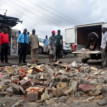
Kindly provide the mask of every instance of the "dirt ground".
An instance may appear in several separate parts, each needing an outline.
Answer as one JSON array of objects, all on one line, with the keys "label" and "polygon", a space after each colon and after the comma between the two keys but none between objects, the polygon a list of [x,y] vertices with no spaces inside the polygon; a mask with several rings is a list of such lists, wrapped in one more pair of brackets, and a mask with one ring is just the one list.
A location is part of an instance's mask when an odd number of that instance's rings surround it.
[{"label": "dirt ground", "polygon": [[[69,63],[73,61],[79,61],[80,63],[81,59],[81,58],[78,57],[77,59],[77,56],[75,56],[72,54],[67,54],[69,55],[65,55],[62,59],[59,60],[63,62]],[[0,66],[11,65],[17,65],[18,63],[18,56],[9,56],[9,64],[6,64],[0,63]],[[39,55],[38,57],[39,63],[46,63],[46,64],[50,63],[49,60],[48,55]],[[27,55],[27,63],[30,63],[31,61],[30,55]]]},{"label": "dirt ground", "polygon": [[[88,103],[83,103],[79,102],[71,103],[72,101],[68,99],[64,102],[61,103],[61,102],[56,103],[51,105],[47,105],[43,103],[41,106],[39,102],[38,103],[34,102],[26,102],[22,100],[25,99],[20,96],[19,96],[5,97],[7,96],[3,97],[2,96],[1,94],[0,101],[0,107],[60,107],[58,106],[67,107],[101,107],[97,104],[95,103],[97,102],[90,103],[92,102]],[[68,63],[72,63],[70,62],[75,61],[81,62],[81,58],[78,57],[71,54],[64,56],[60,61]],[[47,63],[48,65],[49,61],[48,56],[46,55],[39,55],[39,63]],[[14,65],[18,64],[18,57],[9,57],[9,62],[10,64],[8,65]],[[13,104],[17,103],[19,100],[23,103],[21,104],[17,105],[19,104],[17,104],[13,106]],[[30,63],[30,56],[27,57],[27,62]],[[4,66],[7,64],[0,64],[0,66]],[[100,65],[96,65],[94,64],[95,66],[100,67]],[[103,106],[103,107],[107,107],[107,106]]]}]

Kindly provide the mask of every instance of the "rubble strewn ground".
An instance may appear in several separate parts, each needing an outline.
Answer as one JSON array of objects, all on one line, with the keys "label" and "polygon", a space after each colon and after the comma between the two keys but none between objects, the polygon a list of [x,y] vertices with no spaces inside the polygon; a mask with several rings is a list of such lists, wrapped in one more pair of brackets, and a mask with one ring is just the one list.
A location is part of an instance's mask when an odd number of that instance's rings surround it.
[{"label": "rubble strewn ground", "polygon": [[68,62],[65,60],[69,58],[68,57],[60,61],[50,64],[48,63],[42,64],[29,64],[20,66],[18,65],[6,66],[0,67],[0,107],[60,107],[58,106],[67,107],[101,107],[99,106],[107,107],[107,73],[106,69],[98,69],[98,67],[86,64],[83,64],[77,61],[73,61],[74,59]]}]

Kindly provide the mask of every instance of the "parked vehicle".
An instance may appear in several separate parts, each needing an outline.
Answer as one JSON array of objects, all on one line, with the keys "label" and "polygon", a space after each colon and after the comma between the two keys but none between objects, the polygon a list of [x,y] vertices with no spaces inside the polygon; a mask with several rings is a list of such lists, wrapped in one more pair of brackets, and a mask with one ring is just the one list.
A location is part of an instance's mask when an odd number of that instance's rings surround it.
[{"label": "parked vehicle", "polygon": [[63,45],[63,53],[66,54],[71,53],[71,47],[69,43],[66,43],[64,40]]},{"label": "parked vehicle", "polygon": [[[77,50],[81,49],[82,48],[86,48],[88,41],[88,34],[92,32],[95,32],[98,36],[98,49],[100,49],[102,34],[102,29],[103,27],[107,27],[107,23],[101,22],[102,23],[97,23],[87,24],[74,26],[73,28],[69,28],[65,30],[65,41],[68,43],[72,44],[76,43],[77,45]],[[93,60],[93,58],[100,59],[101,57],[101,52],[100,55],[96,53],[95,52],[94,50],[94,55],[95,55],[98,57],[91,57]],[[89,55],[92,56],[93,56],[93,55]]]},{"label": "parked vehicle", "polygon": [[43,39],[42,38],[38,38],[39,40],[39,53],[42,54],[44,53],[44,46]]}]

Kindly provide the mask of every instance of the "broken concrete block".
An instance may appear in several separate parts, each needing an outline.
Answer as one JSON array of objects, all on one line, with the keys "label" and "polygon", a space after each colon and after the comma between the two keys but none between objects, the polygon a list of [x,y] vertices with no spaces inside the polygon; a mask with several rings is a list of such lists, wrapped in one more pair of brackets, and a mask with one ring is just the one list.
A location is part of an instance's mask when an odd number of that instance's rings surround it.
[{"label": "broken concrete block", "polygon": [[19,76],[12,76],[11,79],[12,82],[18,84],[19,82]]},{"label": "broken concrete block", "polygon": [[67,83],[65,82],[60,82],[57,84],[57,88],[59,88],[63,89],[68,87]]},{"label": "broken concrete block", "polygon": [[22,80],[21,79],[20,84],[24,89],[30,88],[28,87],[32,86],[31,81],[27,80]]},{"label": "broken concrete block", "polygon": [[90,91],[95,89],[97,87],[95,85],[87,84],[80,84],[78,88],[79,88],[79,90],[86,92]]},{"label": "broken concrete block", "polygon": [[13,103],[12,107],[23,107],[24,105],[24,101],[22,100],[17,101],[14,105]]},{"label": "broken concrete block", "polygon": [[13,93],[17,95],[21,95],[24,94],[24,91],[23,91],[21,86],[14,84],[11,85],[11,86],[13,90]]},{"label": "broken concrete block", "polygon": [[74,94],[77,90],[78,82],[76,81],[71,81],[72,83],[71,82],[70,86],[64,93],[67,95],[71,93],[73,93]]},{"label": "broken concrete block", "polygon": [[38,100],[39,98],[38,92],[28,92],[27,95],[27,100],[33,102]]},{"label": "broken concrete block", "polygon": [[44,65],[40,65],[33,67],[33,71],[40,72],[44,72]]},{"label": "broken concrete block", "polygon": [[45,90],[45,91],[41,96],[41,101],[44,101],[49,99],[50,97],[47,90]]},{"label": "broken concrete block", "polygon": [[65,95],[64,92],[64,90],[60,88],[54,88],[52,91],[53,97],[60,97],[64,95]]},{"label": "broken concrete block", "polygon": [[107,105],[107,98],[106,98],[104,99],[103,99],[97,102],[98,105],[103,106]]},{"label": "broken concrete block", "polygon": [[14,93],[14,92],[12,87],[10,87],[6,89],[6,91],[8,95],[13,95]]}]

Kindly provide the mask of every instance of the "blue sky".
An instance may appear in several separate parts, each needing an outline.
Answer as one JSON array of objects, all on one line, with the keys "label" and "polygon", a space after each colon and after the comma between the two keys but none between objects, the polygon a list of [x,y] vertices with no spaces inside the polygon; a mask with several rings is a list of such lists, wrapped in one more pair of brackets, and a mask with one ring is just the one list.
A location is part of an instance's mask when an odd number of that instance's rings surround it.
[{"label": "blue sky", "polygon": [[6,9],[8,10],[7,13],[7,15],[14,16],[19,18],[24,21],[23,22],[22,24],[18,24],[15,28],[21,30],[22,30],[25,28],[26,28],[30,31],[34,28],[36,29],[39,36],[44,37],[46,34],[50,36],[51,34],[51,30],[56,29],[54,30],[61,29],[62,29],[62,33],[66,27],[70,27],[74,25],[91,23],[98,22],[107,21],[107,13],[106,15],[107,9],[107,0],[0,0],[0,13],[4,13]]}]

